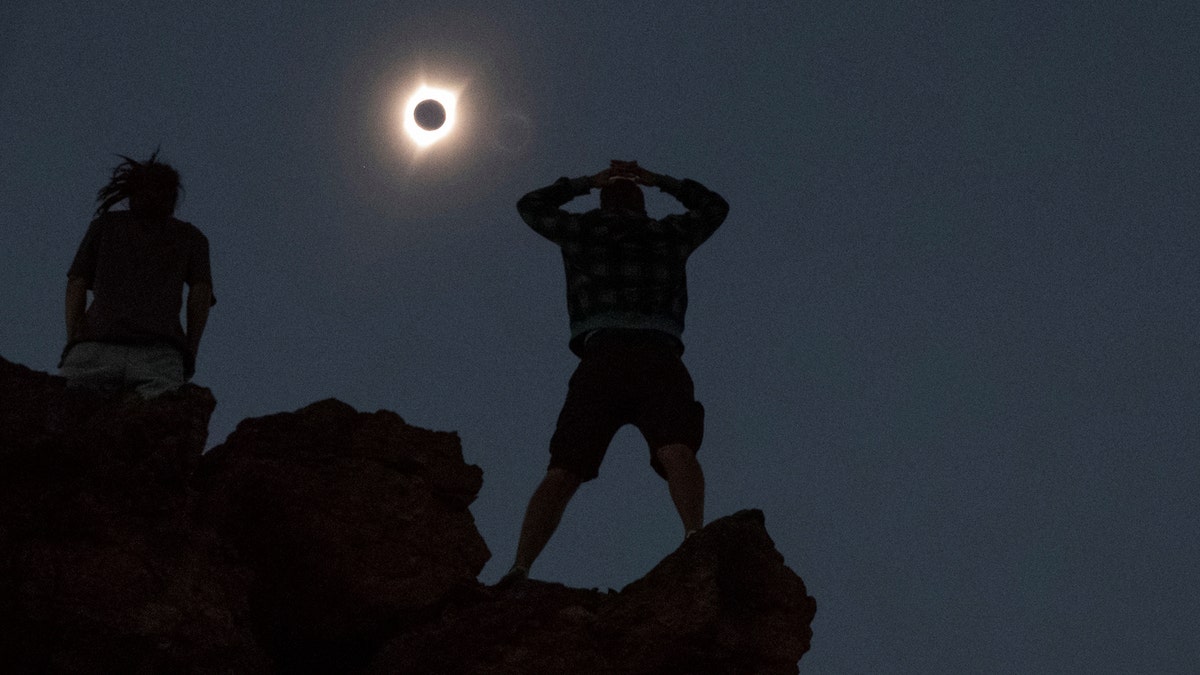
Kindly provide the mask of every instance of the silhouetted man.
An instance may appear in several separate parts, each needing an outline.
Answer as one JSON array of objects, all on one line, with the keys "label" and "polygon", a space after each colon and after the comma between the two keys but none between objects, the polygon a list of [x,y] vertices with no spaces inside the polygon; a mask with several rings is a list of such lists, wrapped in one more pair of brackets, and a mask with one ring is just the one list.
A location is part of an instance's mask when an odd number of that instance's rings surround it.
[{"label": "silhouetted man", "polygon": [[[144,398],[153,398],[178,388],[193,375],[195,360],[210,306],[214,303],[207,238],[194,226],[173,217],[181,185],[178,173],[170,166],[157,160],[157,151],[144,163],[127,158],[113,170],[110,182],[98,191],[99,206],[68,272],[65,319],[68,340],[60,367],[70,386],[107,392],[130,386]],[[180,321],[183,285],[187,284],[186,331]],[[128,201],[128,210],[109,210],[124,199]],[[86,302],[89,289],[94,296],[90,305]]]},{"label": "silhouetted man", "polygon": [[[592,176],[561,179],[547,187],[528,193],[516,205],[526,224],[561,248],[566,274],[571,350],[582,359],[574,373],[550,445],[550,467],[528,504],[513,566],[500,582],[505,585],[524,578],[557,527],[566,506],[580,484],[596,477],[603,457],[616,431],[625,424],[634,424],[648,441],[651,467],[665,479],[687,536],[703,526],[704,476],[696,455],[703,437],[704,409],[694,398],[693,382],[680,357],[687,299],[685,267],[688,256],[712,234],[727,216],[727,202],[697,182],[652,173],[631,162],[613,162],[613,166]],[[688,212],[657,220],[647,216],[639,184],[656,187],[679,200]],[[579,215],[560,209],[564,204],[599,187],[600,208]]]}]

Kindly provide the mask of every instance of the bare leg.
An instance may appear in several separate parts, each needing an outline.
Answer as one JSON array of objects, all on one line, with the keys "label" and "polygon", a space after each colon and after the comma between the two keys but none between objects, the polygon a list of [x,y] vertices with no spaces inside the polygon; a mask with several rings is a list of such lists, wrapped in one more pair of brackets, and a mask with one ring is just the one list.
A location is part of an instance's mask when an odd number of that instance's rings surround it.
[{"label": "bare leg", "polygon": [[703,527],[704,519],[705,482],[702,469],[693,451],[684,444],[674,444],[659,448],[657,452],[658,458],[666,473],[670,494],[682,522],[686,535]]},{"label": "bare leg", "polygon": [[553,468],[548,470],[546,475],[533,494],[526,511],[513,567],[521,567],[527,571],[546,545],[556,529],[567,505],[580,484],[580,480],[573,473],[562,469]]}]

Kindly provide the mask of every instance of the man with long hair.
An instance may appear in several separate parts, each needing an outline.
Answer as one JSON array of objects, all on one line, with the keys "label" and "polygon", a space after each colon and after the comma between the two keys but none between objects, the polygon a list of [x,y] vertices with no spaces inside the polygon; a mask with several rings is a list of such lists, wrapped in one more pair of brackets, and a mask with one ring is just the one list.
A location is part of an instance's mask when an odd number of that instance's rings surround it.
[{"label": "man with long hair", "polygon": [[[143,163],[127,157],[113,169],[110,181],[97,194],[98,207],[68,271],[65,313],[67,340],[60,367],[70,387],[110,392],[130,387],[143,398],[153,398],[174,390],[190,379],[213,297],[208,241],[196,226],[173,217],[181,188],[178,172],[157,159],[157,151]],[[180,320],[184,284],[188,286],[185,329]],[[127,210],[111,210],[121,201],[127,201]],[[88,291],[93,295],[89,306]]]},{"label": "man with long hair", "polygon": [[[560,247],[565,267],[571,336],[569,347],[581,360],[574,373],[550,443],[550,466],[527,506],[513,566],[501,581],[504,586],[527,578],[529,568],[551,537],[579,484],[595,478],[607,448],[619,427],[633,423],[648,442],[651,466],[665,481],[687,536],[703,526],[704,476],[696,455],[703,437],[704,407],[695,400],[692,379],[681,359],[687,295],[685,268],[688,256],[723,223],[729,208],[725,200],[695,181],[653,173],[632,162],[614,161],[611,167],[591,176],[559,179],[556,183],[527,194],[518,202],[518,212],[531,228]],[[658,219],[648,217],[639,185],[653,186],[679,200],[688,211]],[[600,208],[580,214],[567,212],[559,207],[595,188],[600,189]]]}]

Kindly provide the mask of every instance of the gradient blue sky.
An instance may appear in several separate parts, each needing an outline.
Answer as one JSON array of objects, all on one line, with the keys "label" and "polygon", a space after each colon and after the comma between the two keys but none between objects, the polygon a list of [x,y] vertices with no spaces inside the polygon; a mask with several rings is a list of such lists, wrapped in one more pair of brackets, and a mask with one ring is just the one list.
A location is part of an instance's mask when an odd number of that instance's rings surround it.
[{"label": "gradient blue sky", "polygon": [[[820,603],[805,673],[1197,672],[1200,568],[1200,339],[1200,189],[1200,9],[1192,2],[467,2],[243,3],[38,1],[9,4],[0,21],[0,355],[37,369],[53,370],[61,347],[64,275],[117,153],[146,157],[155,147],[182,172],[187,193],[178,213],[209,235],[217,297],[195,377],[218,397],[209,444],[221,443],[238,421],[336,396],[362,410],[393,409],[414,425],[459,432],[467,460],[485,469],[485,484],[472,512],[494,555],[481,577],[494,582],[510,563],[524,503],[544,470],[547,444],[571,369],[560,256],[516,217],[515,200],[562,175],[593,174],[615,157],[709,185],[733,205],[725,226],[691,258],[687,360],[709,418],[702,458],[708,477],[710,518],[758,506],[780,550]],[[581,489],[533,576],[581,587],[618,588],[642,575],[679,543],[679,524],[637,432],[620,432],[598,479]],[[418,79],[462,87],[462,127],[452,140],[415,161],[396,136],[393,109]],[[666,214],[674,203],[653,194],[650,213]]]}]

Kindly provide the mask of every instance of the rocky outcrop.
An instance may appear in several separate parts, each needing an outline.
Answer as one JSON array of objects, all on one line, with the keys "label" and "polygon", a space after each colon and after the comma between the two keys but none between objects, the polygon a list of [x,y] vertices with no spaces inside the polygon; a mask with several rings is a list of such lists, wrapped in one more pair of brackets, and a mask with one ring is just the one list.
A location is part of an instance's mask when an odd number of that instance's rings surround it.
[{"label": "rocky outcrop", "polygon": [[374,673],[451,673],[490,675],[526,673],[717,674],[743,673],[760,675],[795,673],[797,661],[808,650],[815,604],[798,576],[788,569],[765,531],[762,511],[748,510],[715,521],[690,538],[646,575],[618,592],[603,593],[536,581],[523,582],[503,591],[489,590],[449,603],[439,618],[393,639],[371,666]]},{"label": "rocky outcrop", "polygon": [[359,413],[344,403],[328,399],[298,411],[243,421],[227,441],[205,455],[197,483],[203,495],[201,512],[255,573],[250,598],[258,631],[267,647],[285,667],[324,670],[364,665],[375,648],[402,625],[426,614],[457,586],[472,584],[490,555],[467,508],[482,485],[482,470],[464,463],[457,435],[414,428],[393,412]]},{"label": "rocky outcrop", "polygon": [[475,580],[489,554],[468,510],[482,483],[481,470],[464,462],[457,435],[413,428],[392,412],[361,413],[334,399],[297,410],[243,421],[225,442],[202,456],[214,400],[209,390],[192,386],[157,400],[95,398],[66,391],[61,379],[0,360],[0,661],[8,672],[98,672],[649,673],[792,673],[808,646],[815,603],[775,549],[756,510],[713,521],[633,585],[605,593],[530,580],[499,590]]},{"label": "rocky outcrop", "polygon": [[190,509],[195,495],[186,481],[205,446],[208,419],[216,403],[208,390],[193,386],[153,402],[118,398],[109,400],[67,393],[62,380],[0,360],[0,662],[5,673],[223,672],[266,672],[272,661],[255,636],[246,599],[250,576],[246,569],[229,563],[224,548],[211,529],[196,524]]}]

